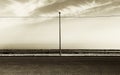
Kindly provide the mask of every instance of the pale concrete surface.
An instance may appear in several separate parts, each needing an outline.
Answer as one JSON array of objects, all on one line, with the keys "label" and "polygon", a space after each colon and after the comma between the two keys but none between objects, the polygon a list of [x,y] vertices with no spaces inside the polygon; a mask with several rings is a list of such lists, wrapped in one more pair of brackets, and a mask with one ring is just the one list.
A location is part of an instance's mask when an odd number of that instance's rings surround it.
[{"label": "pale concrete surface", "polygon": [[119,62],[120,58],[118,57],[111,57],[113,58],[109,57],[94,57],[88,58],[90,57],[83,57],[85,58],[81,57],[0,57],[0,75],[120,75],[120,60]]}]

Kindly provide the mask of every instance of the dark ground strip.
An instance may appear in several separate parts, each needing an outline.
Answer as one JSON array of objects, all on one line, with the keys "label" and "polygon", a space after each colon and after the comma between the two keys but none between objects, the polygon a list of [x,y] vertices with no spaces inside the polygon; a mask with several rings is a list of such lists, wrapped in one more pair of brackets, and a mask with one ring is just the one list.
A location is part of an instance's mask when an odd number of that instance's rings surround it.
[{"label": "dark ground strip", "polygon": [[[1,49],[0,52],[0,54],[58,54],[60,52],[59,49]],[[118,49],[63,49],[61,50],[62,54],[120,54],[120,50]]]},{"label": "dark ground strip", "polygon": [[0,75],[120,75],[120,57],[0,57]]}]

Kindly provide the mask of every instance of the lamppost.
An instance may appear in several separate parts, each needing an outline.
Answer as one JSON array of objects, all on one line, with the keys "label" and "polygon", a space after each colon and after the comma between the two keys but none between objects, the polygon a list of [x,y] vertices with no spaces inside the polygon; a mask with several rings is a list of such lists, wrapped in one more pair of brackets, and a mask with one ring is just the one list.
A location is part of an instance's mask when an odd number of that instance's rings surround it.
[{"label": "lamppost", "polygon": [[62,48],[61,35],[61,12],[59,12],[59,47],[60,57],[62,53]]}]

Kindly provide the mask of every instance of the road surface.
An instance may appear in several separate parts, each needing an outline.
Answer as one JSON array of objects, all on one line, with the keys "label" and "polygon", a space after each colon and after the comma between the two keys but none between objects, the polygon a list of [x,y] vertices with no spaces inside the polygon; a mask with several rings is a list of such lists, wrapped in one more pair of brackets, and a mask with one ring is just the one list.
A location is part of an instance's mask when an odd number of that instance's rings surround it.
[{"label": "road surface", "polygon": [[119,75],[120,73],[120,57],[0,57],[0,74],[3,75]]}]

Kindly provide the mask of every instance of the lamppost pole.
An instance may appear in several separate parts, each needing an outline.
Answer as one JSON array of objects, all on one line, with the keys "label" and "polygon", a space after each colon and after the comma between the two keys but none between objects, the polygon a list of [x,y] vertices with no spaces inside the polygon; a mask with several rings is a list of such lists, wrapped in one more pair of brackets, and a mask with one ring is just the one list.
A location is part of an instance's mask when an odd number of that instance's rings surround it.
[{"label": "lamppost pole", "polygon": [[62,45],[61,40],[61,12],[59,12],[59,47],[60,57],[62,53],[62,46],[61,43]]}]

